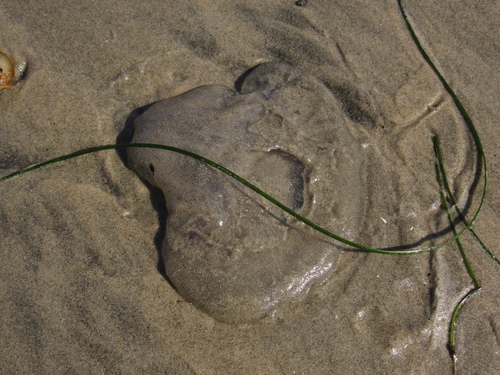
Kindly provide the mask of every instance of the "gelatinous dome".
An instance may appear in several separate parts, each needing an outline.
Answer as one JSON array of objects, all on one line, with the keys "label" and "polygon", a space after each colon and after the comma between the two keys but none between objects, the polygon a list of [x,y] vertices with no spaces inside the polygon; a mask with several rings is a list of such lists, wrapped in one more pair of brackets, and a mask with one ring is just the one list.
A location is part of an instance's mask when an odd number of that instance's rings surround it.
[{"label": "gelatinous dome", "polygon": [[[232,170],[307,218],[344,237],[354,239],[362,218],[364,185],[363,152],[344,122],[340,107],[333,95],[319,80],[300,70],[282,63],[269,63],[258,66],[243,81],[240,94],[224,86],[214,85],[200,87],[179,96],[158,102],[135,120],[133,142],[165,144],[198,153]],[[228,176],[209,166],[183,155],[155,149],[129,148],[129,164],[138,174],[164,192],[168,211],[163,253],[167,275],[183,297],[218,320],[226,322],[247,322],[261,318],[281,302],[303,297],[313,284],[323,282],[332,272],[342,251],[339,244],[307,227]]]}]

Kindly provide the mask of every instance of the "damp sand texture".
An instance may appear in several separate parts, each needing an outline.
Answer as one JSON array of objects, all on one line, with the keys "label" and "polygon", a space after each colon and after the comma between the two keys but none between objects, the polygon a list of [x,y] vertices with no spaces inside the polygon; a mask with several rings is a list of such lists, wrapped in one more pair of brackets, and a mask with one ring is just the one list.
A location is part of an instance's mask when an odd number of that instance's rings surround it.
[{"label": "damp sand texture", "polygon": [[[332,275],[298,302],[279,304],[274,312],[251,324],[234,325],[220,322],[182,298],[158,270],[164,235],[159,229],[165,220],[153,206],[163,198],[158,194],[153,201],[143,181],[111,150],[51,166],[0,184],[0,318],[0,361],[3,373],[60,373],[279,374],[303,373],[308,374],[451,374],[451,366],[446,344],[448,323],[452,308],[471,285],[454,246],[426,255],[399,257],[343,251]],[[279,1],[189,2],[85,1],[63,3],[46,0],[28,3],[0,0],[1,49],[16,67],[27,61],[25,77],[0,93],[0,156],[2,175],[31,164],[88,147],[124,142],[118,138],[132,110],[209,84],[231,87],[246,70],[266,62],[283,62],[320,79],[342,105],[346,125],[364,152],[366,177],[363,222],[356,235],[361,243],[381,247],[410,244],[447,227],[439,206],[431,137],[439,134],[447,170],[463,201],[475,164],[469,160],[470,143],[458,112],[414,46],[395,2],[352,2],[308,1],[305,7]],[[498,239],[499,176],[494,154],[498,144],[499,83],[497,11],[493,2],[406,1],[407,10],[428,50],[462,100],[480,131],[490,163],[490,188],[485,207],[474,227],[494,252]],[[499,367],[498,350],[498,272],[471,238],[463,237],[471,261],[477,266],[483,287],[461,310],[458,320],[459,373],[492,374]],[[289,162],[282,162],[281,173],[287,173]]]}]

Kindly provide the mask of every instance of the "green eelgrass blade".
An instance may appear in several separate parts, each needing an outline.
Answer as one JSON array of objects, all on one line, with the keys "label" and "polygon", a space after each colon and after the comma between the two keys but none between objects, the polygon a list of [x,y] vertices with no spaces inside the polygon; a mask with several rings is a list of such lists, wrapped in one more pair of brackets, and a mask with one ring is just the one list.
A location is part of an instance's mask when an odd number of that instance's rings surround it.
[{"label": "green eelgrass blade", "polygon": [[480,137],[474,124],[467,111],[454,91],[432,61],[420,42],[407,16],[402,0],[398,0],[398,4],[400,8],[402,15],[408,30],[417,47],[424,59],[434,72],[452,99],[469,129],[472,135],[478,151],[479,158],[479,162],[483,169],[483,188],[478,208],[470,221],[466,220],[457,205],[451,192],[448,185],[448,194],[460,217],[466,226],[471,232],[485,252],[500,266],[500,262],[478,237],[475,232],[471,230],[472,225],[477,218],[485,201],[487,190],[488,174],[486,158]]},{"label": "green eelgrass blade", "polygon": [[[455,347],[455,327],[457,316],[464,302],[481,289],[479,281],[475,275],[461,242],[460,238],[456,238],[456,243],[461,255],[468,273],[474,284],[474,288],[469,291],[459,302],[456,306],[453,312],[449,327],[448,346],[449,351],[452,358],[455,372],[455,368],[457,359]],[[453,233],[456,234],[456,228],[447,202],[447,198],[450,199],[450,202],[455,202],[454,198],[450,191],[446,178],[438,137],[433,137],[434,148],[436,156],[436,177],[440,190],[441,203],[443,207],[447,212],[447,217]],[[446,191],[447,196],[445,194]]]},{"label": "green eelgrass blade", "polygon": [[[455,325],[458,314],[464,302],[482,288],[474,272],[463,247],[460,238],[456,238],[456,243],[468,273],[474,284],[474,288],[469,291],[459,302],[456,306],[453,312],[449,327],[448,348],[453,361],[454,374],[456,370],[456,363],[457,359],[455,347]],[[436,156],[436,177],[440,190],[441,204],[446,211],[448,220],[454,234],[456,234],[456,227],[447,202],[447,197],[452,204],[456,206],[455,200],[452,194],[447,181],[439,143],[439,138],[436,136],[433,137],[434,149]],[[458,212],[464,224],[466,220],[461,213],[459,209]]]},{"label": "green eelgrass blade", "polygon": [[[436,164],[436,177],[440,190],[441,204],[447,213],[447,217],[454,235],[456,235],[456,227],[447,202],[447,197],[453,203],[455,200],[449,188],[446,178],[438,137],[433,137],[434,149],[437,157]],[[480,289],[480,284],[473,271],[467,256],[463,248],[460,238],[456,238],[456,242],[469,275],[473,281],[475,287]],[[445,196],[445,191],[447,192],[447,196]]]},{"label": "green eelgrass blade", "polygon": [[[438,137],[433,137],[434,148],[437,159],[437,168],[439,168],[439,171],[442,178],[442,183],[451,204],[455,209],[460,219],[465,225],[470,226],[469,222],[463,214],[456,201],[452,192],[447,178],[439,143]],[[469,230],[479,244],[483,249],[496,263],[500,265],[500,262],[490,250],[486,246],[475,232],[471,226]]]},{"label": "green eelgrass blade", "polygon": [[469,298],[480,290],[480,287],[476,287],[470,290],[459,302],[455,308],[452,315],[452,319],[450,320],[449,337],[448,348],[452,357],[454,365],[455,365],[457,358],[456,359],[455,340],[455,325],[458,314],[462,306]]},{"label": "green eelgrass blade", "polygon": [[311,227],[317,231],[335,240],[358,249],[375,253],[404,255],[428,252],[442,247],[450,243],[460,237],[470,226],[466,226],[463,230],[457,233],[451,238],[437,245],[425,248],[406,250],[386,250],[373,248],[356,243],[334,234],[300,215],[246,180],[238,175],[217,163],[195,153],[178,148],[159,144],[139,143],[131,143],[127,144],[113,144],[94,147],[82,150],[27,167],[4,177],[0,178],[0,183],[11,178],[36,169],[52,164],[95,152],[112,149],[120,149],[133,147],[138,148],[155,148],[174,152],[185,155],[205,163],[217,169],[235,179],[254,191],[278,207],[305,224]]}]

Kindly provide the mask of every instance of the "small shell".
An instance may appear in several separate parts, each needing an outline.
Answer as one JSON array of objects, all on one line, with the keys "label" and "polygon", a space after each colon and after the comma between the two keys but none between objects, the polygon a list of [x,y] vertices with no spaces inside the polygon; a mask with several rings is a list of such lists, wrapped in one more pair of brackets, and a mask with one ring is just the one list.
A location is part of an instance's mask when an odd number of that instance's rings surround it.
[{"label": "small shell", "polygon": [[14,66],[11,61],[6,55],[1,52],[0,53],[0,90],[5,88],[9,88],[10,87],[15,75],[14,68]]}]

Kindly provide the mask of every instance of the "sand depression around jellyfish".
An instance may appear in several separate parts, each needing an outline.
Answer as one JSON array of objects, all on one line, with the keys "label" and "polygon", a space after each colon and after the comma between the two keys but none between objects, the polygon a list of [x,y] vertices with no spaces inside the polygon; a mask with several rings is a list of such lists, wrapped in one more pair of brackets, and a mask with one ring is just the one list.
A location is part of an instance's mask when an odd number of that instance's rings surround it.
[{"label": "sand depression around jellyfish", "polygon": [[[155,104],[135,120],[133,142],[167,144],[200,154],[228,168],[251,182],[300,214],[348,239],[354,239],[362,222],[364,186],[363,152],[344,121],[339,103],[323,83],[307,73],[282,63],[268,63],[257,66],[243,81],[240,92],[221,85],[204,86]],[[165,196],[168,214],[162,252],[167,276],[184,298],[219,321],[240,323],[257,320],[271,311],[280,303],[304,297],[312,285],[321,283],[331,275],[341,253],[340,245],[318,233],[276,207],[228,176],[205,164],[185,156],[155,149],[129,148],[129,164],[141,177],[162,190]]]}]

